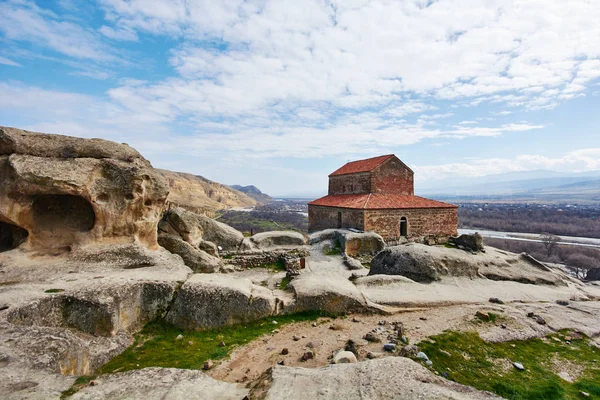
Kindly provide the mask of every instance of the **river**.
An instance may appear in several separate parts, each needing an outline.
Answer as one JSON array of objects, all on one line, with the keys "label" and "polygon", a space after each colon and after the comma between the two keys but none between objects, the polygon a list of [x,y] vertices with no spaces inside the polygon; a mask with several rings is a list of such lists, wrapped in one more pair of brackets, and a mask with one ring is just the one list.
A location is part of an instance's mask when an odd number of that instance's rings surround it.
[{"label": "river", "polygon": [[[512,232],[502,232],[486,230],[468,229],[458,229],[459,234],[472,234],[476,232],[480,233],[484,237],[512,240],[536,242],[543,242],[540,238],[540,234]],[[585,247],[600,248],[600,239],[596,238],[578,237],[564,236],[556,235],[560,237],[558,244],[578,246]]]}]

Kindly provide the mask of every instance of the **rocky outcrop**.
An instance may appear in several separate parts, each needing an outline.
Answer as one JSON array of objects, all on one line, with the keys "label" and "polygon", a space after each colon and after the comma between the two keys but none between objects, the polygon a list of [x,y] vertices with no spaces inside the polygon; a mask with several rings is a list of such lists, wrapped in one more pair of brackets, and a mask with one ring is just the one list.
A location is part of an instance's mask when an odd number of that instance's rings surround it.
[{"label": "rocky outcrop", "polygon": [[217,221],[211,218],[191,212],[179,207],[175,207],[168,210],[164,215],[159,227],[162,232],[169,233],[176,233],[185,241],[194,247],[202,246],[202,242],[211,242],[214,246],[219,246],[224,250],[238,250],[243,244],[244,237],[242,233],[226,224]]},{"label": "rocky outcrop", "polygon": [[248,279],[232,277],[228,275],[212,274],[201,274],[192,276],[181,288],[166,318],[169,323],[185,329],[201,329],[218,327],[251,321],[274,314],[276,310],[276,301],[272,291],[261,286],[255,285]]},{"label": "rocky outcrop", "polygon": [[423,366],[410,359],[402,357],[389,357],[357,363],[347,363],[332,365],[321,368],[298,368],[275,366],[272,372],[272,382],[265,399],[270,400],[286,399],[291,400],[318,399],[326,400],[343,399],[352,400],[371,399],[501,399],[488,392],[479,391],[471,387],[458,384],[438,376]]},{"label": "rocky outcrop", "polygon": [[363,311],[367,309],[367,305],[363,296],[356,286],[346,279],[335,273],[330,274],[320,273],[302,274],[293,280],[290,285],[294,293],[296,301],[289,312],[298,312],[312,310],[320,310],[336,314],[350,312]]},{"label": "rocky outcrop", "polygon": [[455,244],[458,248],[475,252],[484,252],[483,238],[478,232],[473,234],[464,234],[457,237],[450,237],[448,242]]},{"label": "rocky outcrop", "polygon": [[[13,247],[22,241],[25,248],[40,252],[67,251],[75,247],[101,243],[117,244],[138,242],[149,248],[157,249],[157,224],[168,194],[168,184],[137,151],[126,145],[99,139],[84,139],[66,136],[37,133],[12,128],[0,127],[0,236],[5,247]],[[11,238],[12,244],[7,246]]]},{"label": "rocky outcrop", "polygon": [[268,232],[263,232],[253,235],[250,239],[253,244],[259,249],[266,249],[295,247],[306,245],[306,240],[303,234],[293,231],[270,231]]},{"label": "rocky outcrop", "polygon": [[199,371],[170,368],[144,368],[144,369],[113,374],[104,375],[96,379],[96,385],[88,386],[69,398],[75,400],[119,400],[123,399],[138,400],[163,399],[175,400],[198,399],[233,400],[240,400],[248,394],[248,390],[240,388],[235,384],[218,381]]},{"label": "rocky outcrop", "polygon": [[[179,255],[187,266],[191,268],[194,272],[201,273],[211,273],[218,272],[222,266],[222,263],[220,259],[199,248],[194,247],[180,237],[170,234],[160,233],[158,237],[158,243],[171,253]],[[202,246],[210,242],[202,242]]]},{"label": "rocky outcrop", "polygon": [[427,283],[440,280],[444,277],[465,277],[472,278],[483,277],[494,280],[502,280],[533,284],[543,284],[554,285],[565,284],[564,276],[550,269],[530,256],[525,254],[519,255],[502,251],[488,247],[486,253],[471,254],[458,249],[448,248],[441,246],[428,246],[420,244],[407,244],[388,248],[381,252],[372,260],[369,275],[401,275],[417,282]]},{"label": "rocky outcrop", "polygon": [[177,282],[151,282],[119,283],[113,282],[109,284],[82,290],[55,294],[39,299],[9,312],[6,320],[17,325],[24,325],[74,328],[83,332],[98,336],[114,336],[120,332],[135,332],[148,322],[164,315],[174,296],[177,286]]},{"label": "rocky outcrop", "polygon": [[354,232],[343,229],[327,229],[322,231],[316,232],[310,235],[308,242],[310,244],[316,244],[327,240],[338,244],[345,254],[352,255],[376,254],[385,248],[385,242],[381,236],[373,232]]}]

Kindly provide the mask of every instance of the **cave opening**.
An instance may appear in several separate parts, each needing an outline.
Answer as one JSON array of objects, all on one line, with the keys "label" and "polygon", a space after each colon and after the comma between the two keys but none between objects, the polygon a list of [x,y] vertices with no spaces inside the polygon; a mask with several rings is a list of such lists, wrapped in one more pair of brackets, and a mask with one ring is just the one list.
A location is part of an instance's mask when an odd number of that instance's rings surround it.
[{"label": "cave opening", "polygon": [[35,195],[32,205],[33,220],[36,226],[36,231],[50,231],[61,230],[75,232],[83,232],[90,231],[94,227],[96,220],[96,216],[92,206],[89,202],[80,196],[70,195]]},{"label": "cave opening", "polygon": [[0,252],[11,250],[19,246],[27,240],[28,234],[27,230],[15,225],[9,223],[1,222],[0,220]]}]

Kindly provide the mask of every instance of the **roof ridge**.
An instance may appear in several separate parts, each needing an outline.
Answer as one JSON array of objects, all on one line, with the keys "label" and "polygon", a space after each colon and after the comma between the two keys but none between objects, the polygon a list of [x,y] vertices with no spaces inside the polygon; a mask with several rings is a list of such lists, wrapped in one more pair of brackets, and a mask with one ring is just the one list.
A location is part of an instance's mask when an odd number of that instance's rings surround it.
[{"label": "roof ridge", "polygon": [[366,209],[368,205],[370,198],[371,200],[372,193],[370,192],[369,191],[368,196],[366,200],[364,206],[363,204],[363,209]]}]

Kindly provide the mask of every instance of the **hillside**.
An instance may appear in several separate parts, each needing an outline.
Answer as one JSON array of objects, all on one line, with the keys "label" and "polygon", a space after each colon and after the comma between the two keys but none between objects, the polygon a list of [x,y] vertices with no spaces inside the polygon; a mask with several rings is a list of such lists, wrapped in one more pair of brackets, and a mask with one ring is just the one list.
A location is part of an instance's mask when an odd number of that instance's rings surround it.
[{"label": "hillside", "polygon": [[230,187],[245,194],[254,199],[261,204],[267,204],[273,201],[272,197],[260,191],[256,186],[252,185],[247,186],[235,185],[230,185]]},{"label": "hillside", "polygon": [[172,204],[180,206],[194,212],[210,213],[218,210],[239,207],[251,207],[257,204],[256,200],[241,192],[216,182],[211,181],[203,177],[190,174],[158,169],[159,172],[169,181],[170,193],[167,200]]}]

